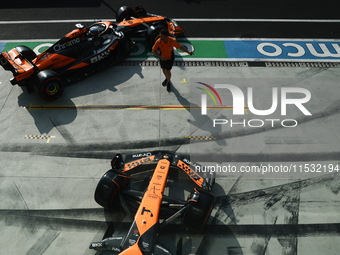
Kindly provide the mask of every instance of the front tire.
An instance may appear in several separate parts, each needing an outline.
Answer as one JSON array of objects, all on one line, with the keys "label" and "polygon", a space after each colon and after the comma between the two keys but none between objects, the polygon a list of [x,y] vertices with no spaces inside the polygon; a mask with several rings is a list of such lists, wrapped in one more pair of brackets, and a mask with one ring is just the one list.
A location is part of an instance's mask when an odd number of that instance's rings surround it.
[{"label": "front tire", "polygon": [[129,186],[130,181],[129,177],[123,174],[117,172],[113,170],[108,170],[110,171],[106,172],[100,180],[95,191],[95,200],[98,204],[107,209],[112,210],[117,200],[116,200],[118,193],[121,189]]},{"label": "front tire", "polygon": [[152,48],[157,40],[159,39],[160,35],[160,31],[166,28],[162,25],[158,25],[154,26],[150,26],[147,30],[146,37],[145,36],[146,41],[150,46]]},{"label": "front tire", "polygon": [[64,90],[64,85],[61,79],[57,73],[51,70],[44,70],[38,73],[36,83],[38,92],[41,97],[46,100],[51,101],[55,100],[61,96]]},{"label": "front tire", "polygon": [[136,12],[132,7],[128,6],[123,6],[119,8],[116,14],[116,22],[121,22],[125,20],[129,20],[133,17],[137,18],[138,16]]}]

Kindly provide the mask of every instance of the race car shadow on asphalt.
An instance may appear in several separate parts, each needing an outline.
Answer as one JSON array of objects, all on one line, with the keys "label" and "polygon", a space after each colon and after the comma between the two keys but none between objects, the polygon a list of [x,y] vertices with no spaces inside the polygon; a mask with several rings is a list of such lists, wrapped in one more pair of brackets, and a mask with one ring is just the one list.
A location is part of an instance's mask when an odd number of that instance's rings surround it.
[{"label": "race car shadow on asphalt", "polygon": [[[89,95],[93,95],[108,90],[113,92],[117,92],[116,86],[122,85],[129,80],[136,74],[143,80],[144,76],[142,72],[142,68],[139,64],[134,66],[128,66],[124,67],[118,66],[112,66],[106,67],[101,70],[97,71],[86,78],[81,79],[80,81],[69,84],[65,88],[64,94],[55,102],[58,102],[61,98],[65,97],[74,98]],[[113,97],[111,102],[111,104],[115,102]],[[97,104],[102,104],[102,102],[98,102]]]},{"label": "race car shadow on asphalt", "polygon": [[[129,80],[135,74],[139,75],[142,80],[144,78],[141,66],[137,66],[129,67],[129,69],[124,68],[124,72],[119,68],[113,66],[102,69],[85,79],[70,84],[66,86],[64,92],[61,97],[54,101],[47,101],[39,97],[37,93],[28,94],[27,92],[20,94],[18,98],[18,106],[26,108],[34,120],[36,126],[41,134],[48,134],[53,128],[57,128],[59,133],[63,126],[72,123],[76,118],[78,113],[77,108],[73,101],[73,98],[84,97],[88,95],[95,95],[107,90],[114,92],[118,90],[114,88]],[[81,104],[86,105],[92,105],[90,104],[100,105],[104,103],[102,101],[97,102],[92,98],[85,98]],[[69,142],[72,143],[72,139],[65,129],[61,133],[64,138]],[[113,92],[112,96],[106,104],[114,104],[115,101]],[[106,94],[111,95],[111,92]]]},{"label": "race car shadow on asphalt", "polygon": [[[18,105],[21,107],[25,107],[34,120],[35,125],[41,134],[48,134],[53,128],[57,128],[72,123],[76,119],[77,115],[77,110],[72,100],[65,97],[62,99],[60,103],[46,101],[41,98],[36,94],[30,94],[24,93],[18,96]],[[63,110],[56,107],[58,105],[63,105],[68,107],[68,110]],[[41,106],[51,106],[51,109],[42,110]],[[69,138],[66,139],[69,140]]]}]

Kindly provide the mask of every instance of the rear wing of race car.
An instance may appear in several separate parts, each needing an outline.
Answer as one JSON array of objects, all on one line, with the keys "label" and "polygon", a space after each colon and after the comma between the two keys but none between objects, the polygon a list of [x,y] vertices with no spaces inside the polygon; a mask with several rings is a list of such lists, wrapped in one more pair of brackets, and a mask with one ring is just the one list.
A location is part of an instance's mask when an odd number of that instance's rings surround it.
[{"label": "rear wing of race car", "polygon": [[[94,242],[90,245],[89,249],[93,249],[97,251],[107,251],[107,250],[115,252],[115,254],[133,254],[135,255],[142,254],[140,250],[136,249],[132,250],[125,251],[125,253],[121,253],[124,252],[120,246],[123,241],[124,241],[124,237],[110,237],[105,239],[100,242]],[[172,253],[168,250],[160,245],[156,243],[153,254],[156,255],[172,255]]]},{"label": "rear wing of race car", "polygon": [[[28,48],[25,46],[18,46],[7,52],[1,52],[0,57],[0,63],[2,67],[6,70],[11,71],[14,77],[10,79],[11,84],[14,85],[19,83],[23,80],[28,78],[37,71],[35,66],[30,59],[26,57],[23,53]],[[28,53],[26,52],[26,54],[30,54]]]},{"label": "rear wing of race car", "polygon": [[152,151],[126,155],[116,154],[112,160],[111,165],[113,169],[120,171],[127,175],[131,175],[150,168],[150,164],[156,165],[161,159],[168,159],[170,162],[170,166],[181,170],[185,172],[191,179],[195,184],[204,189],[211,190],[213,185],[215,181],[215,176],[210,173],[201,173],[194,170],[197,168],[202,169],[201,165],[197,163],[192,162],[183,156],[166,151]]}]

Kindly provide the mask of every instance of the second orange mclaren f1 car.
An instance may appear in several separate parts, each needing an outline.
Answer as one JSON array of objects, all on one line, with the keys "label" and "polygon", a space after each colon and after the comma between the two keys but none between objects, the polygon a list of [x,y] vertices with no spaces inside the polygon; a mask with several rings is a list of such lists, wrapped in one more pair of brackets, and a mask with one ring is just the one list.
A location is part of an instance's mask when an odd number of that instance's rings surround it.
[{"label": "second orange mclaren f1 car", "polygon": [[[215,179],[213,175],[209,174],[205,176],[195,171],[196,164],[181,156],[164,151],[154,151],[123,156],[118,154],[114,157],[111,163],[112,169],[105,173],[98,183],[95,193],[95,199],[97,203],[105,208],[110,209],[117,207],[119,203],[133,220],[130,229],[125,237],[115,236],[109,236],[98,242],[91,243],[89,248],[99,251],[110,251],[114,254],[135,255],[168,255],[172,253],[157,242],[158,230],[176,219],[181,219],[183,224],[188,228],[195,231],[201,231],[205,225],[215,202],[215,197],[211,191],[214,184]],[[186,201],[167,196],[163,193],[168,182],[171,183],[168,178],[170,169],[185,172],[193,182],[193,190]],[[149,178],[144,178],[145,187],[142,191],[132,188],[133,184],[132,179],[136,174],[143,172],[149,169],[153,169],[152,174]],[[134,218],[130,213],[134,212]]]},{"label": "second orange mclaren f1 car", "polygon": [[116,22],[104,21],[106,22],[97,22],[88,27],[86,27],[80,24],[76,24],[76,29],[67,34],[57,42],[42,53],[38,55],[31,49],[26,46],[18,46],[7,52],[0,53],[0,63],[4,69],[12,72],[14,77],[10,79],[11,84],[27,87],[29,93],[38,92],[43,99],[50,100],[54,100],[61,96],[63,92],[65,84],[84,78],[93,72],[105,66],[118,63],[122,61],[130,54],[134,44],[131,40],[131,37],[140,35],[145,37],[146,41],[151,45],[155,42],[161,29],[167,28],[171,36],[176,37],[185,31],[173,20],[166,17],[148,13],[141,7],[132,8],[128,6],[123,6],[117,11]]}]

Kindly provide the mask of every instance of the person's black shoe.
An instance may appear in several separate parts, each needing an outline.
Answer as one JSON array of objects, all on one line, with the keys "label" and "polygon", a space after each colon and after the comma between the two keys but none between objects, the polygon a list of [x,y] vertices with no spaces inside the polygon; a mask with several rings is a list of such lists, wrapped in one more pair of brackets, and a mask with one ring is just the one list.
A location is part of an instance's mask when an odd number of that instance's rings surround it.
[{"label": "person's black shoe", "polygon": [[167,83],[167,91],[170,92],[170,83]]},{"label": "person's black shoe", "polygon": [[166,86],[167,84],[167,79],[165,79],[162,83],[163,86]]}]

